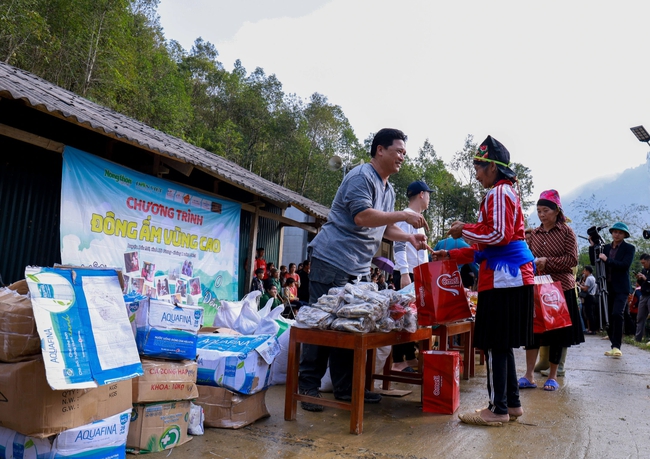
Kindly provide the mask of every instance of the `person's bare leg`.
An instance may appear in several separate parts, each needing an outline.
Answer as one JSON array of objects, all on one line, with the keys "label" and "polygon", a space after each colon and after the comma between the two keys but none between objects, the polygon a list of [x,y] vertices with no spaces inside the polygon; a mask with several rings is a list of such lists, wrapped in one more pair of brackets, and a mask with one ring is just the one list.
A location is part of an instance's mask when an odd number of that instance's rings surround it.
[{"label": "person's bare leg", "polygon": [[526,372],[524,376],[530,383],[535,383],[534,376],[534,369],[538,354],[539,349],[527,349],[526,352]]}]

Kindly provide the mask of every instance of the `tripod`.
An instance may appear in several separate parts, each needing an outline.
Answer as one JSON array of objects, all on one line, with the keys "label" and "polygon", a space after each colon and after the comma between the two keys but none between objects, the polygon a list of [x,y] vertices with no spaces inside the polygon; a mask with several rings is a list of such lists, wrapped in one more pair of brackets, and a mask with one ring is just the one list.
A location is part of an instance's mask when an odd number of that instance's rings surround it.
[{"label": "tripod", "polygon": [[[606,271],[605,262],[598,257],[603,251],[603,244],[598,245],[594,245],[595,264],[597,291],[596,296],[598,297],[600,328],[603,329],[608,326],[608,304]],[[603,325],[603,316],[605,320]]]}]

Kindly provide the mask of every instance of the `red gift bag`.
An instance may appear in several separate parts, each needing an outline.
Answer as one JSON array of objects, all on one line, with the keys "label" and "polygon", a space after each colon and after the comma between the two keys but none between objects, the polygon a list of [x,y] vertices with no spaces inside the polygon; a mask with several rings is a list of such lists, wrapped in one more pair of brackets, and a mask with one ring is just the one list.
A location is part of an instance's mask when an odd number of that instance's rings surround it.
[{"label": "red gift bag", "polygon": [[423,412],[427,412],[443,414],[452,414],[458,409],[460,401],[460,386],[459,382],[460,368],[460,359],[458,351],[423,351],[423,384],[422,388]]},{"label": "red gift bag", "polygon": [[536,283],[534,287],[534,312],[533,333],[542,333],[546,331],[572,326],[571,318],[560,282],[540,283],[536,277]]},{"label": "red gift bag", "polygon": [[460,273],[455,262],[450,260],[425,263],[414,268],[414,276],[418,313],[418,325],[425,326],[443,324],[467,319],[472,317],[470,305],[462,284]]}]

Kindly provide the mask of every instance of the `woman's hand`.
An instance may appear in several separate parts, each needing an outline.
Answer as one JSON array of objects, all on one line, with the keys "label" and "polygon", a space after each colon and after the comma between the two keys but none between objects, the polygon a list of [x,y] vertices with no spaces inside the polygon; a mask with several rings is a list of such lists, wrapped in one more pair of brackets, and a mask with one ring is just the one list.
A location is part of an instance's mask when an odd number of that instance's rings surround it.
[{"label": "woman's hand", "polygon": [[458,221],[454,221],[456,222],[452,223],[451,227],[448,232],[449,235],[455,239],[462,237],[462,231],[464,227],[465,223]]},{"label": "woman's hand", "polygon": [[449,258],[449,253],[448,251],[443,249],[443,250],[432,251],[432,256],[434,261],[438,261]]}]

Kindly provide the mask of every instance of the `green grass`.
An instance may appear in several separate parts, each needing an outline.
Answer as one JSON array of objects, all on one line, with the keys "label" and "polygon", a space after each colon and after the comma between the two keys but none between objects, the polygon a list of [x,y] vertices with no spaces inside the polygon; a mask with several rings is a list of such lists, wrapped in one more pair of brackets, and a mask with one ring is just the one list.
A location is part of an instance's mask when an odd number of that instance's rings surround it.
[{"label": "green grass", "polygon": [[[625,336],[624,334],[623,339],[623,343],[645,350],[650,352],[650,346],[646,345],[647,341],[641,342],[639,342],[635,341],[634,336],[630,335]],[[605,334],[602,335],[605,336]]]}]

